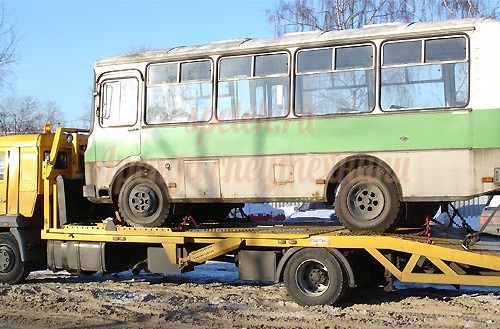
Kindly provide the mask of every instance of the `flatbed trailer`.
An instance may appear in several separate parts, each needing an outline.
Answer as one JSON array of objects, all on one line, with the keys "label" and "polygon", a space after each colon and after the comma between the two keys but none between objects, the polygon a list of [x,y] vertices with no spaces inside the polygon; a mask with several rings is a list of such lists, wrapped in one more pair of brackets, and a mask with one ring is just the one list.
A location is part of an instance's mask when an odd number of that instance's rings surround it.
[{"label": "flatbed trailer", "polygon": [[[231,223],[195,225],[187,217],[180,226],[152,228],[125,226],[118,214],[109,216],[98,215],[82,216],[92,205],[86,204],[78,189],[82,186],[81,167],[77,159],[84,148],[77,144],[86,141],[78,136],[82,131],[67,129],[57,129],[49,156],[43,164],[43,226],[40,237],[46,244],[46,260],[45,267],[54,270],[68,270],[75,273],[96,272],[114,272],[132,268],[136,271],[143,269],[156,273],[177,274],[193,270],[196,266],[210,260],[232,261],[238,268],[240,279],[256,281],[284,281],[289,295],[301,305],[333,304],[348,296],[350,289],[386,279],[390,289],[392,281],[438,284],[500,286],[500,240],[480,241],[463,249],[465,235],[421,229],[402,229],[390,234],[353,233],[340,226],[292,226],[277,224],[260,226],[247,223]],[[61,147],[72,153],[69,157],[70,169],[66,175],[58,174],[54,168]],[[0,252],[0,267],[14,269],[17,265],[3,259]],[[22,255],[28,252],[24,241],[18,241]],[[6,251],[0,242],[0,251]]]},{"label": "flatbed trailer", "polygon": [[[73,242],[73,248],[78,249],[78,243],[90,243],[96,257],[105,255],[104,249],[95,250],[94,244],[117,244],[121,243],[148,244],[147,256],[148,270],[159,273],[179,273],[192,270],[193,266],[230,254],[234,255],[233,261],[238,265],[240,279],[263,281],[285,281],[289,293],[299,304],[333,304],[345,296],[342,290],[360,286],[380,278],[381,271],[377,271],[377,265],[381,265],[386,271],[386,276],[404,282],[461,285],[500,286],[500,242],[479,242],[468,250],[463,250],[461,238],[432,238],[432,244],[428,243],[428,236],[422,236],[421,231],[411,231],[388,235],[365,235],[353,234],[341,227],[319,227],[279,226],[240,228],[211,228],[176,231],[166,228],[152,228],[108,227],[104,224],[94,226],[72,226],[44,231],[41,237],[51,242],[49,249],[56,250]],[[80,263],[81,268],[72,270],[106,270],[105,264],[95,264],[93,257],[90,265]],[[328,299],[320,298],[323,290],[329,289],[333,285],[338,286]],[[51,267],[55,269],[64,268],[56,264],[57,260],[52,259]],[[86,252],[80,251],[83,257]]]}]

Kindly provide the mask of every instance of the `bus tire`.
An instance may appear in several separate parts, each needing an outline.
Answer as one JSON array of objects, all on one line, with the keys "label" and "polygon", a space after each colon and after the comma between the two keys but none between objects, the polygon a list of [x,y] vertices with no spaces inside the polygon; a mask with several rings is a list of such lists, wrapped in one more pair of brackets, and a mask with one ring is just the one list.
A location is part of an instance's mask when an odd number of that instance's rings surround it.
[{"label": "bus tire", "polygon": [[287,263],[284,270],[284,281],[288,294],[299,304],[304,306],[309,305],[331,305],[339,301],[346,293],[345,285],[348,285],[347,280],[341,267],[334,255],[324,249],[316,248],[307,248],[300,250],[293,255]]},{"label": "bus tire", "polygon": [[395,181],[386,171],[379,167],[374,165],[368,165],[357,168],[349,173],[341,182],[338,188],[334,204],[335,211],[341,223],[347,228],[352,231],[362,231],[385,232],[393,230],[398,224],[400,213],[401,204],[399,198],[399,193]]},{"label": "bus tire", "polygon": [[22,260],[20,250],[17,239],[10,233],[0,233],[0,282],[11,284],[16,284],[22,282],[26,278],[29,273],[29,269]]},{"label": "bus tire", "polygon": [[165,220],[169,211],[169,206],[167,201],[166,188],[160,185],[149,175],[142,172],[138,172],[128,178],[125,182],[120,191],[118,199],[118,206],[121,217],[131,226],[142,227],[156,227],[161,225]]}]

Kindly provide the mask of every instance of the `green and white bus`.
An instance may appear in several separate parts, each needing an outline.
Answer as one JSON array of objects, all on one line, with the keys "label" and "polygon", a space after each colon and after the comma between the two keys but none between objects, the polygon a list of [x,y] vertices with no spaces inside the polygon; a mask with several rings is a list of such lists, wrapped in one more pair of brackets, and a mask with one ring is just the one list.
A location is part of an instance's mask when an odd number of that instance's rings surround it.
[{"label": "green and white bus", "polygon": [[345,31],[295,33],[268,39],[239,39],[132,54],[100,60],[95,65],[95,98],[93,126],[85,156],[86,175],[85,196],[94,202],[113,204],[126,222],[134,226],[160,226],[168,217],[190,215],[202,220],[224,215],[235,205],[247,202],[294,201],[319,201],[333,203],[341,222],[351,230],[388,231],[406,223],[421,223],[443,203],[500,192],[500,96],[500,42],[495,41],[500,35],[500,21],[467,19],[432,23],[386,24]]}]

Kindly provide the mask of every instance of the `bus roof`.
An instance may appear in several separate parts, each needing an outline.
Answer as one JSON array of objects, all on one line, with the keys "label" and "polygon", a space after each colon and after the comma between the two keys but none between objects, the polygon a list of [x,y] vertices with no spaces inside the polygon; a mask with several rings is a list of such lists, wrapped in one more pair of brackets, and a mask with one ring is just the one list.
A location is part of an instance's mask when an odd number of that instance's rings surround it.
[{"label": "bus roof", "polygon": [[203,45],[183,46],[159,50],[141,52],[102,59],[96,62],[96,67],[108,65],[155,61],[184,58],[188,57],[205,56],[223,53],[227,54],[238,53],[254,50],[277,50],[286,47],[299,46],[312,43],[318,45],[329,44],[333,41],[340,43],[362,41],[380,38],[385,38],[397,35],[416,36],[423,33],[433,32],[437,34],[458,31],[470,30],[481,24],[490,23],[500,23],[496,20],[483,18],[477,19],[470,18],[444,21],[419,23],[393,23],[369,25],[359,29],[332,31],[318,31],[291,33],[278,37],[255,39],[244,38],[218,41]]}]

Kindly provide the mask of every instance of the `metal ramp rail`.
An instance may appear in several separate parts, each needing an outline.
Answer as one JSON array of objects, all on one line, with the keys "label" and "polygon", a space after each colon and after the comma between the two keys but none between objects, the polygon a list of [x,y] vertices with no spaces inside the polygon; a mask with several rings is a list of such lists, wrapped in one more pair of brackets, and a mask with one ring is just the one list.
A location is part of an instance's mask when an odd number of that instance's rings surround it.
[{"label": "metal ramp rail", "polygon": [[[189,263],[199,264],[227,253],[235,252],[243,246],[249,248],[285,249],[290,248],[332,248],[340,251],[357,250],[364,250],[374,258],[398,280],[404,282],[463,285],[500,286],[500,241],[481,241],[468,250],[462,248],[462,239],[454,238],[433,238],[433,244],[428,244],[426,233],[413,231],[387,235],[361,234],[351,233],[341,227],[300,227],[274,226],[268,227],[196,229],[178,232],[168,228],[142,228],[117,226],[110,230],[103,224],[92,226],[68,225],[62,228],[51,229],[42,233],[44,239],[74,241],[153,243],[162,244],[168,256],[181,267]],[[175,253],[176,247],[190,245],[188,254],[181,257]]]}]

